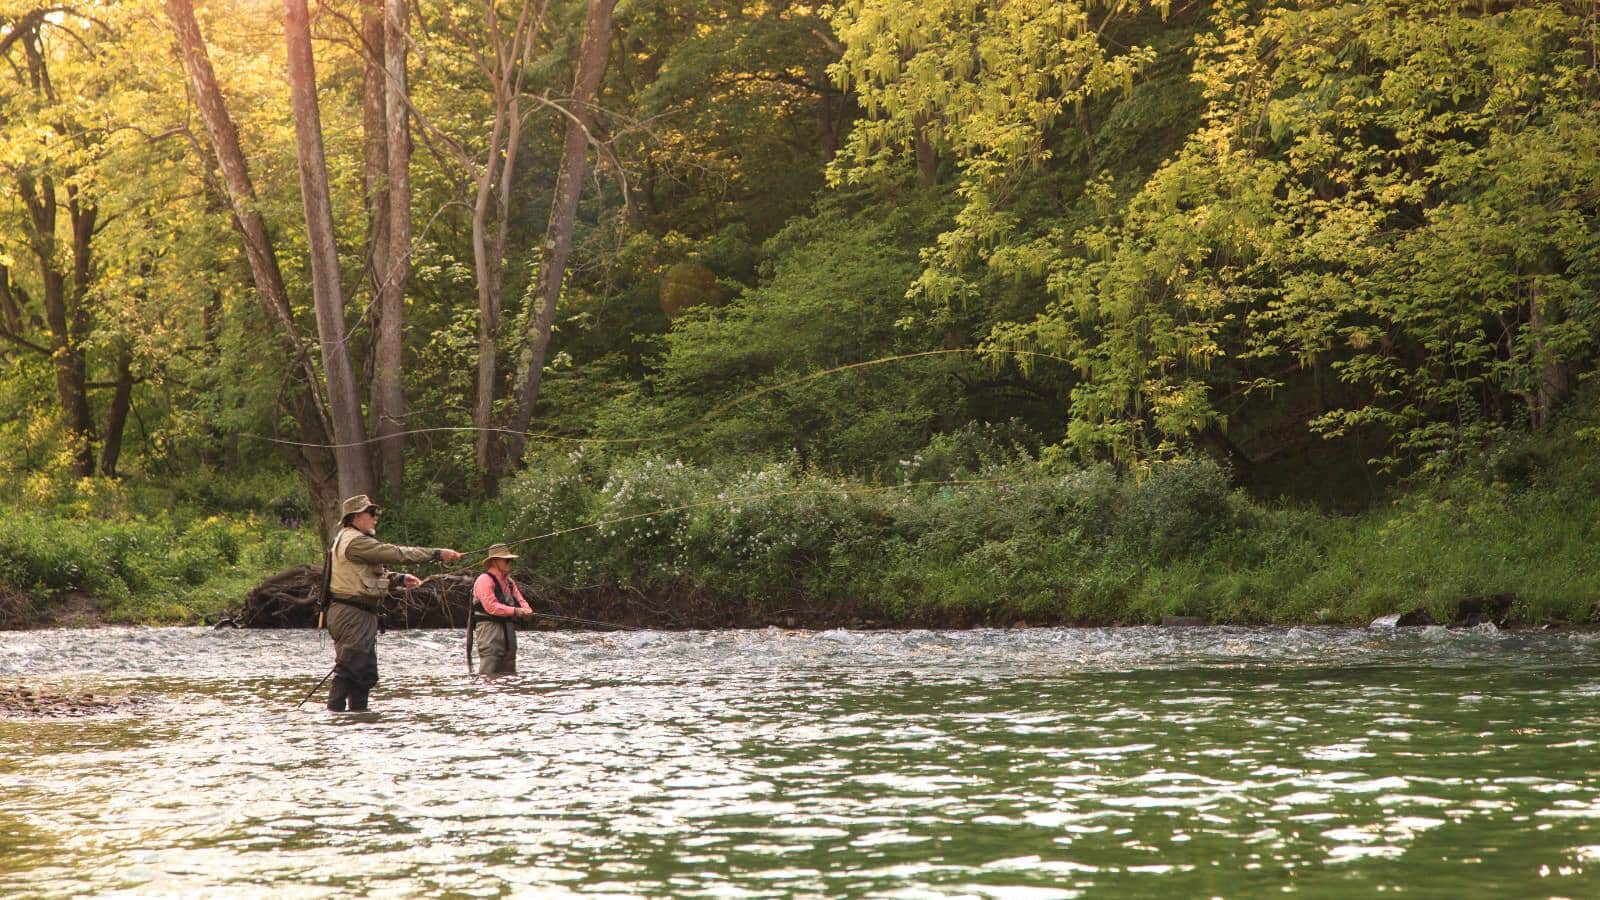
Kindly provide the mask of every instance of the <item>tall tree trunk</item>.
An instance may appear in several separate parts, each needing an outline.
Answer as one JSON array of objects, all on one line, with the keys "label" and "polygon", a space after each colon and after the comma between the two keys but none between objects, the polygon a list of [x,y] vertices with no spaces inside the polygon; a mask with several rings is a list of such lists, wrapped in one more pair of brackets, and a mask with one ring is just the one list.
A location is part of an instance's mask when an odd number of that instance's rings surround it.
[{"label": "tall tree trunk", "polygon": [[223,177],[223,184],[235,227],[239,231],[259,300],[269,320],[277,323],[291,352],[300,364],[320,425],[316,438],[308,434],[306,440],[323,440],[329,429],[328,415],[315,386],[321,381],[293,318],[290,303],[271,239],[259,206],[236,128],[228,112],[193,11],[192,0],[164,0],[174,28],[198,108],[210,138],[214,157]]},{"label": "tall tree trunk", "polygon": [[[522,86],[533,39],[545,14],[543,5],[535,15],[529,3],[524,0],[510,43],[504,42],[493,6],[486,8],[485,21],[496,63],[489,73],[495,113],[484,164],[477,179],[472,235],[479,304],[477,392],[474,410],[476,462],[479,470],[480,490],[490,496],[498,491],[499,455],[493,416],[498,377],[498,340],[502,308],[505,250],[510,226],[509,206],[520,143]],[[493,232],[489,227],[492,200]]]},{"label": "tall tree trunk", "polygon": [[110,478],[116,477],[125,426],[131,407],[131,394],[133,385],[132,370],[132,351],[126,340],[118,342],[116,368],[113,397],[107,412],[100,462],[100,474]]},{"label": "tall tree trunk", "polygon": [[221,171],[234,226],[240,235],[258,298],[269,322],[275,322],[289,354],[299,363],[302,380],[284,402],[300,429],[300,444],[293,460],[307,487],[325,543],[338,523],[340,499],[336,465],[327,443],[330,430],[327,412],[318,389],[319,377],[295,324],[271,239],[259,209],[236,129],[228,112],[193,11],[192,0],[164,0],[199,111],[209,136],[216,164]]},{"label": "tall tree trunk", "polygon": [[410,144],[406,70],[407,0],[385,0],[382,32],[384,48],[384,119],[386,126],[384,172],[386,180],[383,239],[387,246],[374,260],[383,273],[375,296],[372,403],[372,416],[378,444],[378,469],[382,490],[388,498],[402,497],[404,476],[404,452],[405,402],[403,386],[403,307],[409,272],[411,235]]},{"label": "tall tree trunk", "polygon": [[472,240],[479,309],[478,358],[474,414],[475,436],[475,458],[485,494],[493,494],[499,467],[493,458],[497,443],[492,432],[497,366],[497,338],[501,305],[500,287],[503,258],[490,256],[490,241],[487,233],[491,192],[501,158],[500,145],[506,126],[503,105],[497,102],[486,161],[478,181],[472,225]]},{"label": "tall tree trunk", "polygon": [[366,277],[375,308],[388,267],[386,259],[389,248],[387,122],[387,93],[386,89],[384,0],[361,0],[361,43],[364,63],[362,96],[364,151],[363,189],[367,215],[366,258]]},{"label": "tall tree trunk", "polygon": [[313,297],[332,422],[340,493],[346,496],[373,491],[365,430],[353,371],[347,348],[344,312],[316,86],[306,0],[284,0],[289,85],[296,135],[296,146],[312,276]]},{"label": "tall tree trunk", "polygon": [[383,435],[398,431],[402,413],[400,341],[402,312],[391,289],[392,266],[391,211],[394,184],[390,172],[390,96],[395,86],[386,84],[391,76],[387,65],[385,0],[362,0],[362,41],[364,53],[363,120],[365,139],[364,191],[368,218],[365,273],[369,289],[373,342],[368,360],[369,392],[369,430],[378,438],[371,447],[371,457],[381,490],[388,496],[401,497],[403,474],[403,457],[399,438],[383,440]]},{"label": "tall tree trunk", "polygon": [[531,299],[530,330],[523,353],[524,367],[517,403],[508,438],[508,454],[502,463],[520,460],[527,441],[526,434],[537,401],[557,303],[571,249],[578,201],[587,169],[587,151],[594,117],[592,110],[606,66],[610,42],[611,16],[617,0],[589,0],[572,99],[572,119],[568,123],[537,283]]},{"label": "tall tree trunk", "polygon": [[[503,82],[496,85],[496,111],[486,165],[480,176],[474,207],[472,234],[478,288],[479,310],[477,392],[473,419],[476,427],[475,456],[482,480],[481,487],[487,495],[496,492],[498,469],[493,427],[493,409],[497,380],[497,352],[500,317],[503,305],[504,252],[509,228],[509,195],[520,139],[520,104],[511,85]],[[492,206],[494,222],[492,234],[488,225]]]},{"label": "tall tree trunk", "polygon": [[[93,235],[94,209],[78,205],[76,189],[68,182],[68,209],[73,235],[73,280],[70,286],[56,258],[59,201],[53,176],[24,174],[17,177],[18,189],[28,216],[28,242],[35,255],[44,288],[45,317],[51,334],[51,351],[59,399],[65,421],[73,474],[80,478],[94,475],[94,428],[87,395],[87,370],[83,342],[89,328],[85,301],[90,270],[90,244]],[[35,94],[53,106],[57,101],[49,76],[47,56],[39,36],[39,19],[29,24],[15,23],[10,38],[20,40],[27,59],[28,80]],[[55,129],[66,137],[71,128],[58,123]]]},{"label": "tall tree trunk", "polygon": [[[367,216],[362,273],[367,290],[367,315],[371,318],[374,347],[367,357],[362,375],[369,387],[375,381],[377,362],[376,344],[380,323],[382,286],[388,270],[387,257],[389,241],[386,98],[384,56],[384,0],[360,0],[361,23],[358,44],[363,65],[362,110],[364,163],[362,175],[363,206]],[[380,417],[377,396],[369,396],[369,431],[376,434]],[[374,470],[382,477],[378,446],[374,444],[370,448]]]},{"label": "tall tree trunk", "polygon": [[45,293],[46,319],[51,331],[57,388],[72,445],[72,471],[78,478],[94,475],[94,454],[95,432],[87,394],[87,369],[81,344],[72,327],[73,313],[69,310],[65,277],[53,272],[47,276]]},{"label": "tall tree trunk", "polygon": [[[81,347],[90,330],[90,321],[88,297],[91,285],[93,261],[92,246],[98,215],[98,208],[92,203],[85,202],[75,186],[69,186],[67,207],[73,242],[73,274],[69,322],[68,326],[74,347],[79,348],[77,361],[82,400],[81,405],[74,413],[84,434],[95,435],[94,423],[87,392],[87,361]],[[92,465],[92,447],[88,447],[84,462]]]},{"label": "tall tree trunk", "polygon": [[[94,427],[88,401],[86,367],[81,344],[83,324],[82,313],[72,307],[82,305],[69,298],[68,276],[57,268],[55,253],[56,244],[57,200],[53,179],[46,175],[37,182],[26,176],[18,179],[19,192],[28,211],[30,222],[29,244],[37,260],[43,291],[45,318],[51,337],[51,350],[58,396],[67,428],[72,460],[71,471],[76,477],[85,478],[94,475]],[[78,291],[75,284],[70,293],[76,295]]]},{"label": "tall tree trunk", "polygon": [[818,102],[818,134],[825,163],[830,163],[836,155],[838,150],[838,138],[832,105],[832,97],[829,91],[819,91]]}]

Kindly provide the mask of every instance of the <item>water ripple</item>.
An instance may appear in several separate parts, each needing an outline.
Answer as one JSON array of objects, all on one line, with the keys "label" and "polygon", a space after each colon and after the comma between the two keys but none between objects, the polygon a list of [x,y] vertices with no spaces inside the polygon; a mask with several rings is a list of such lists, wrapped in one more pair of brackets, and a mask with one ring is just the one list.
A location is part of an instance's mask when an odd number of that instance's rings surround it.
[{"label": "water ripple", "polygon": [[517,676],[483,680],[466,675],[459,631],[386,634],[374,714],[339,716],[295,704],[326,670],[332,650],[315,633],[134,629],[0,634],[0,683],[145,698],[128,712],[70,720],[0,719],[0,894],[13,897],[88,894],[271,896],[399,895],[1028,897],[1249,895],[1284,891],[1353,896],[1406,885],[1433,893],[1595,895],[1600,844],[1600,771],[1591,760],[1600,712],[1600,646],[1593,635],[1342,629],[1142,629],[931,632],[524,633]]}]

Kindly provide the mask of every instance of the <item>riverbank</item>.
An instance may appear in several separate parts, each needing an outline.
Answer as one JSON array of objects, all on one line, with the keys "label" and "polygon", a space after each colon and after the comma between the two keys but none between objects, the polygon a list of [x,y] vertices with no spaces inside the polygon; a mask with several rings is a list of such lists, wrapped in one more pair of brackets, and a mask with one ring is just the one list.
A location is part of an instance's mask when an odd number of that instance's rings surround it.
[{"label": "riverbank", "polygon": [[0,628],[88,626],[98,624],[198,624],[216,621],[266,577],[286,567],[320,558],[318,543],[291,475],[195,472],[189,478],[61,481],[31,478],[20,485],[0,480],[0,533]]},{"label": "riverbank", "polygon": [[[1121,477],[1106,468],[1060,469],[1024,456],[963,466],[918,464],[892,484],[853,483],[781,462],[744,470],[698,468],[654,457],[611,458],[575,453],[529,470],[492,503],[454,506],[421,496],[385,517],[381,536],[396,542],[476,549],[501,540],[515,543],[518,575],[544,609],[565,617],[651,628],[791,627],[795,628],[1154,624],[1177,617],[1215,624],[1365,624],[1386,615],[1421,614],[1440,624],[1463,620],[1471,607],[1493,607],[1492,622],[1528,626],[1590,623],[1600,596],[1600,465],[1585,440],[1570,433],[1498,452],[1445,478],[1420,484],[1360,514],[1344,516],[1255,500],[1232,488],[1226,472],[1207,461],[1179,461]],[[53,513],[12,508],[0,516],[0,627],[211,623],[238,616],[251,589],[295,566],[321,564],[315,537],[271,491],[228,496],[226,515],[190,501],[142,512],[135,494],[99,498],[97,507]]]}]

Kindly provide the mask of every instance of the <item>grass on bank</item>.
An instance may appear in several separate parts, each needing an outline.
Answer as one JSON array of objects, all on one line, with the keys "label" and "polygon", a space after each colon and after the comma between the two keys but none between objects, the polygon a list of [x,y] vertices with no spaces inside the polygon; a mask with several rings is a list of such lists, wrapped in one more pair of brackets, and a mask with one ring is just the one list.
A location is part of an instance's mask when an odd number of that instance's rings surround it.
[{"label": "grass on bank", "polygon": [[[1513,597],[1513,616],[1522,622],[1587,622],[1600,591],[1600,547],[1593,532],[1600,501],[1600,454],[1589,439],[1560,429],[1511,444],[1442,480],[1418,484],[1363,514],[1344,517],[1254,501],[1232,488],[1225,472],[1207,461],[1179,461],[1131,478],[1100,468],[1061,470],[976,429],[940,438],[907,465],[899,487],[848,484],[781,461],[753,469],[708,470],[648,456],[614,460],[583,452],[541,461],[507,489],[512,538],[525,539],[593,522],[616,522],[528,543],[524,561],[546,584],[557,588],[635,590],[654,597],[698,597],[770,612],[824,605],[887,623],[928,625],[1013,622],[1146,623],[1168,615],[1196,615],[1218,623],[1363,623],[1382,615],[1422,608],[1448,622],[1462,599],[1496,595]],[[627,520],[629,515],[675,507],[670,514]],[[925,484],[946,479],[970,479],[969,485]]]},{"label": "grass on bank", "polygon": [[[1518,622],[1587,622],[1600,592],[1600,453],[1578,430],[1556,431],[1506,447],[1444,480],[1414,486],[1386,504],[1347,518],[1254,501],[1232,488],[1227,473],[1208,461],[1179,461],[1133,477],[1041,462],[999,430],[970,429],[937,439],[889,484],[853,484],[783,460],[756,466],[697,467],[658,457],[575,452],[541,460],[508,484],[500,501],[471,505],[443,504],[423,489],[384,518],[382,536],[395,542],[477,549],[499,540],[519,541],[519,572],[549,590],[590,597],[631,595],[654,605],[742,609],[741,620],[783,622],[786,616],[816,610],[888,624],[1149,623],[1165,615],[1193,615],[1218,623],[1357,623],[1421,607],[1447,621],[1462,598],[1509,594]],[[319,560],[320,551],[292,476],[247,477],[199,473],[177,486],[86,482],[0,509],[0,606],[10,597],[13,620],[38,621],[73,594],[92,596],[105,620],[121,623],[200,623],[238,607],[246,591],[287,566]]]},{"label": "grass on bank", "polygon": [[172,486],[155,486],[132,479],[117,482],[95,479],[68,482],[34,478],[5,495],[18,500],[0,505],[0,626],[49,621],[76,596],[90,598],[95,618],[118,624],[195,624],[216,620],[269,574],[321,557],[314,532],[305,526],[307,508],[295,495],[294,479],[268,475],[249,478],[201,471]]}]

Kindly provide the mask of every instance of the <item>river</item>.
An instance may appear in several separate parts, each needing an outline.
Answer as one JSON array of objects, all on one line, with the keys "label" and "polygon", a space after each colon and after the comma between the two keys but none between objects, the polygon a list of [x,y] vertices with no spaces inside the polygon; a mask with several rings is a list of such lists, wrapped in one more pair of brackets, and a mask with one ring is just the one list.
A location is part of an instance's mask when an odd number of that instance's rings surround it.
[{"label": "river", "polygon": [[380,638],[381,680],[370,713],[335,715],[300,700],[331,663],[331,648],[318,633],[143,628],[0,633],[0,684],[54,694],[89,691],[120,704],[84,717],[0,717],[0,896],[321,896],[1115,897],[1364,896],[1397,889],[1415,896],[1600,896],[1600,635],[1404,629],[1145,628],[879,632],[523,633],[519,675],[486,680],[465,675],[461,632],[392,632]]}]

